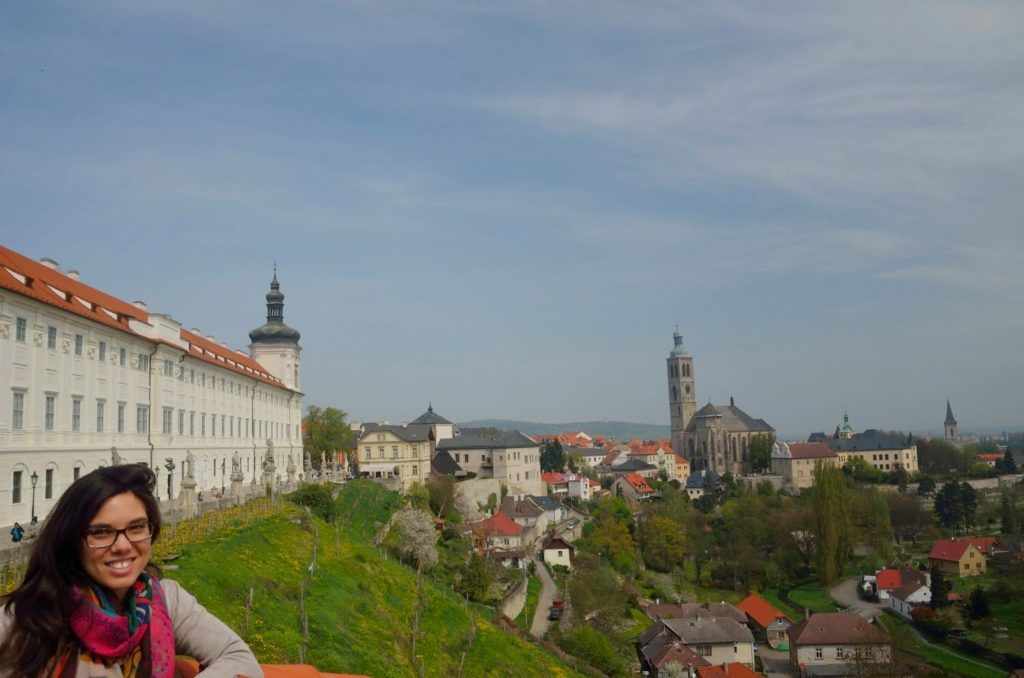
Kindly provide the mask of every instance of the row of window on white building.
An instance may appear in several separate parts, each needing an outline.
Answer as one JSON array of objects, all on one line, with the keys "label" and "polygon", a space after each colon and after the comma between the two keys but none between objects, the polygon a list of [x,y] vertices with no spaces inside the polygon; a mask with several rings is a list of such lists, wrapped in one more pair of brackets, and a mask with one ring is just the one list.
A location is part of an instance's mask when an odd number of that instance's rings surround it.
[{"label": "row of window on white building", "polygon": [[[210,420],[210,437],[236,437],[236,427],[238,437],[245,437],[251,427],[251,437],[292,438],[292,427],[290,423],[253,419],[220,414],[218,427],[218,415],[199,412],[199,436],[207,436],[207,421]],[[175,428],[175,408],[165,406],[162,410],[162,434],[185,435],[196,436],[197,412],[178,409]],[[12,430],[24,430],[27,389],[13,389],[12,400]],[[46,393],[44,397],[44,431],[55,431],[57,393]],[[83,397],[71,397],[71,432],[82,432]],[[135,432],[144,434],[149,432],[149,405],[136,405],[136,415]],[[104,433],[106,428],[106,401],[98,398],[95,403],[95,432]],[[116,433],[126,433],[126,403],[118,402],[116,406]]]}]

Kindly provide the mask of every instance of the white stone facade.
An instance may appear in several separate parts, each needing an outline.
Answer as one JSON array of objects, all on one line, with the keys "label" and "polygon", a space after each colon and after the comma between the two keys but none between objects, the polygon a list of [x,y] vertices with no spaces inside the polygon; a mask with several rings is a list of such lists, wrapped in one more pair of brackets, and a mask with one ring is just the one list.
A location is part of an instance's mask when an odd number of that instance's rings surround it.
[{"label": "white stone facade", "polygon": [[0,525],[31,520],[34,473],[38,477],[34,493],[35,514],[43,519],[62,493],[79,475],[112,462],[112,447],[123,462],[145,462],[157,469],[159,497],[167,500],[166,458],[173,461],[172,493],[178,495],[187,451],[194,456],[197,491],[230,486],[231,458],[238,451],[247,480],[260,476],[269,440],[278,471],[283,476],[289,454],[301,460],[301,395],[251,358],[187,330],[169,316],[148,313],[142,303],[132,306],[0,247],[0,275],[9,275],[0,288]]}]

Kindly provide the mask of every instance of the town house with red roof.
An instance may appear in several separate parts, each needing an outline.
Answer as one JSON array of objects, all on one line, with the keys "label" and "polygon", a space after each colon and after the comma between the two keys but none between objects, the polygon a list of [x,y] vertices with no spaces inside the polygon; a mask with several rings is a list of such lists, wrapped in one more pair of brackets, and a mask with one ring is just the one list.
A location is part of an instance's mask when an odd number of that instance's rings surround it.
[{"label": "town house with red roof", "polygon": [[612,486],[612,490],[626,499],[627,502],[632,505],[651,498],[655,493],[643,476],[635,473],[631,473],[618,477],[614,482]]},{"label": "town house with red roof", "polygon": [[473,545],[475,550],[486,557],[497,560],[507,567],[523,567],[525,551],[524,536],[524,528],[507,515],[498,510],[493,516],[476,522],[463,524],[459,529],[464,533],[469,533],[473,540]]},{"label": "town house with red roof", "polygon": [[939,568],[943,572],[957,577],[982,575],[988,570],[985,556],[979,548],[968,539],[963,540],[940,540],[936,541],[929,553],[928,558],[930,566]]},{"label": "town house with red roof", "polygon": [[[197,329],[189,329],[169,314],[151,313],[142,301],[129,303],[86,284],[75,270],[64,270],[52,259],[35,260],[0,246],[0,354],[10,357],[0,362],[0,380],[9,387],[0,390],[0,457],[0,475],[6,478],[0,502],[0,523],[27,522],[31,519],[30,480],[36,477],[35,514],[45,516],[66,488],[84,472],[117,462],[145,462],[158,473],[160,498],[179,497],[183,470],[192,472],[196,492],[231,492],[233,460],[237,457],[238,473],[261,484],[282,482],[302,472],[300,333],[284,323],[284,297],[275,271],[268,293],[266,323],[250,332],[248,351],[236,350]],[[165,472],[175,478],[168,487]],[[244,492],[240,482],[232,489]]]},{"label": "town house with red roof", "polygon": [[793,623],[787,616],[766,600],[757,594],[750,594],[736,606],[746,615],[755,638],[767,642],[772,649],[785,648],[788,641],[787,631]]}]

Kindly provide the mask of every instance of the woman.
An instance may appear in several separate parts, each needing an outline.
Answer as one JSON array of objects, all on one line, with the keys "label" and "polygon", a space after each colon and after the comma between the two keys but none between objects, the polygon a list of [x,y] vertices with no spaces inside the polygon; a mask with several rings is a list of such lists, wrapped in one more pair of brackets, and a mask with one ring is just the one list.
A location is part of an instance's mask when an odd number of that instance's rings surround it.
[{"label": "woman", "polygon": [[160,533],[160,512],[153,494],[155,475],[141,463],[101,468],[80,478],[62,495],[42,529],[33,550],[23,583],[4,600],[4,615],[0,615],[0,676],[15,678],[173,678],[175,653],[193,656],[206,668],[198,675],[204,678],[262,677],[262,671],[245,643],[172,580],[160,580],[149,571],[152,544]]}]

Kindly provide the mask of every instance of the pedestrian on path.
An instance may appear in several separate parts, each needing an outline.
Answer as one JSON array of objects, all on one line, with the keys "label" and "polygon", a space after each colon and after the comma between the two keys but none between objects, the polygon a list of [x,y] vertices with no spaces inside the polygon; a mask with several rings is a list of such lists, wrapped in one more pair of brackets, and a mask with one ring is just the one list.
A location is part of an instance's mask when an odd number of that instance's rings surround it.
[{"label": "pedestrian on path", "polygon": [[23,539],[24,533],[24,529],[16,521],[10,532],[12,536],[12,542],[19,543]]}]

